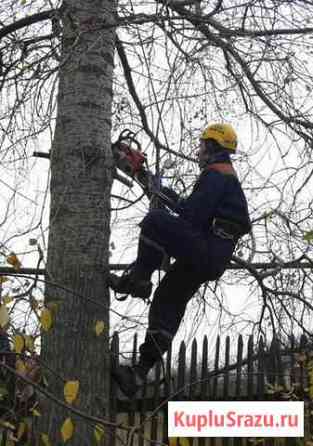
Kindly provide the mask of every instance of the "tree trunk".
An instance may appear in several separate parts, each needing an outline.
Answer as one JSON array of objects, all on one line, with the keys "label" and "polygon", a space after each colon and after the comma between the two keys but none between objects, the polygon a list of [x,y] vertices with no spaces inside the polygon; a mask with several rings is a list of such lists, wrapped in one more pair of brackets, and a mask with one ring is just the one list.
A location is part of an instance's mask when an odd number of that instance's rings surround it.
[{"label": "tree trunk", "polygon": [[[42,335],[42,352],[43,370],[48,382],[48,391],[65,403],[63,392],[65,382],[69,380],[79,380],[79,399],[72,405],[89,415],[104,418],[108,410],[109,380],[108,340],[109,318],[109,294],[106,285],[106,276],[108,269],[108,250],[110,230],[110,193],[112,182],[112,159],[110,147],[112,84],[115,34],[113,28],[101,29],[101,24],[113,22],[114,2],[107,0],[67,0],[63,17],[62,56],[59,77],[58,111],[51,157],[51,203],[45,304],[56,311],[53,328]],[[75,427],[74,436],[65,444],[82,446],[94,444],[94,424],[72,413],[67,409],[45,398],[42,405],[42,413],[38,434],[47,433],[52,445],[62,444],[60,430],[65,419],[70,417]],[[97,337],[95,330],[96,321],[103,321],[106,329]],[[107,444],[104,439],[100,444]]]}]

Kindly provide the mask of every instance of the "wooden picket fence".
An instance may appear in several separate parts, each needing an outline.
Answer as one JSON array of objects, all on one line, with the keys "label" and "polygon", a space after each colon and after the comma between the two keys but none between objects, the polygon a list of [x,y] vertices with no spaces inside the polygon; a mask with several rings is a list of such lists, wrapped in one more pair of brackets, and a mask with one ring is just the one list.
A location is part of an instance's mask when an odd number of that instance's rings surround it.
[{"label": "wooden picket fence", "polygon": [[[200,350],[196,340],[192,341],[191,352],[187,352],[185,342],[180,343],[177,366],[172,365],[172,351],[168,352],[163,364],[158,364],[149,375],[143,387],[133,400],[126,399],[113,381],[111,387],[111,398],[110,421],[119,426],[110,432],[110,446],[134,446],[169,445],[167,434],[167,401],[192,401],[267,400],[290,399],[290,390],[299,400],[307,399],[308,376],[306,365],[307,352],[312,348],[304,335],[297,344],[293,338],[288,347],[283,348],[277,340],[273,339],[270,346],[265,346],[261,337],[255,346],[252,335],[248,339],[245,347],[243,337],[239,336],[237,340],[226,337],[224,346],[220,345],[222,340],[218,337],[216,341],[214,357],[209,357],[208,337],[204,336]],[[254,444],[252,439],[234,438],[202,438],[194,439],[188,438],[177,444],[192,446],[249,446]],[[303,439],[287,438],[285,439],[265,439],[265,443],[257,443],[258,445],[275,446],[301,446],[306,444]],[[111,344],[112,367],[118,366],[120,356],[119,345],[119,335],[114,333]],[[137,337],[135,334],[131,363],[136,363]],[[313,432],[309,417],[306,421],[306,435],[309,439]],[[235,355],[232,351],[236,348]]]}]

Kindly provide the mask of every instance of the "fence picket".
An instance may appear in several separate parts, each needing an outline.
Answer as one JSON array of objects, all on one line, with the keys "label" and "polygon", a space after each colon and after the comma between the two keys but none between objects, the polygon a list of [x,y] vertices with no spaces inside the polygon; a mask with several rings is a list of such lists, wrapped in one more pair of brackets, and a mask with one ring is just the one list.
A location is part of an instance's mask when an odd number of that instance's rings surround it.
[{"label": "fence picket", "polygon": [[[219,365],[220,345],[220,338],[219,336],[217,337],[215,355],[214,367],[214,371],[216,372],[214,376],[213,386],[212,393],[212,398],[213,400],[217,398],[218,394],[218,377],[219,379],[218,372]],[[210,443],[212,446],[216,446],[217,442],[215,438],[210,439]]]},{"label": "fence picket", "polygon": [[237,356],[236,377],[236,388],[235,392],[236,399],[239,399],[241,395],[242,382],[241,377],[242,379],[242,371],[243,351],[243,339],[241,334],[238,338],[237,347]]},{"label": "fence picket", "polygon": [[[242,335],[239,335],[237,343],[237,351],[236,372],[236,378],[235,393],[235,397],[236,401],[241,399],[242,379],[242,373],[243,351],[243,339]],[[240,438],[234,438],[234,446],[242,446],[242,442]]]},{"label": "fence picket", "polygon": [[276,348],[277,366],[277,374],[278,380],[277,378],[278,384],[280,387],[285,388],[285,384],[284,375],[285,374],[283,365],[282,360],[280,344],[281,343],[277,341],[276,344]]},{"label": "fence picket", "polygon": [[189,386],[189,396],[190,400],[193,400],[197,393],[197,387],[198,389],[197,380],[197,342],[195,338],[192,343],[192,348],[190,365]]},{"label": "fence picket", "polygon": [[[192,401],[194,400],[197,394],[197,388],[199,387],[197,383],[197,342],[195,338],[192,343],[191,356],[190,366],[189,383],[189,387],[188,392],[189,396],[189,400]],[[195,444],[195,440],[191,438],[190,439],[190,446],[196,445]]]},{"label": "fence picket", "polygon": [[177,387],[177,394],[175,399],[180,400],[180,399],[184,399],[184,395],[186,394],[185,383],[186,361],[186,348],[185,343],[186,342],[182,341],[180,346],[179,355],[178,366]]},{"label": "fence picket", "polygon": [[[300,361],[300,385],[303,390],[305,387],[305,372],[304,361]],[[300,351],[301,353],[305,351],[307,342],[307,339],[305,335],[302,335],[300,339]]]},{"label": "fence picket", "polygon": [[265,378],[264,373],[265,369],[264,358],[264,344],[262,336],[259,341],[258,348],[257,369],[257,391],[258,399],[263,400],[264,400],[265,396]]},{"label": "fence picket", "polygon": [[164,385],[164,397],[163,401],[162,410],[163,422],[161,428],[161,438],[164,443],[168,442],[168,418],[167,401],[171,401],[171,395],[173,394],[173,390],[171,372],[171,366],[172,348],[170,347],[167,353],[166,360],[165,370]]},{"label": "fence picket", "polygon": [[224,366],[225,370],[224,374],[223,391],[223,397],[226,401],[228,399],[229,395],[229,373],[230,353],[230,337],[228,336],[226,337],[225,354],[225,364]]},{"label": "fence picket", "polygon": [[[209,397],[209,392],[208,371],[208,339],[206,335],[205,335],[203,339],[202,350],[202,363],[201,368],[200,389],[200,399],[206,401]],[[206,442],[205,438],[202,437],[198,439],[198,446],[205,446]]]},{"label": "fence picket", "polygon": [[138,446],[144,446],[144,433],[146,436],[148,429],[144,428],[148,426],[148,424],[146,421],[147,411],[147,397],[146,399],[147,391],[147,378],[146,378],[143,385],[141,390],[138,392],[140,396],[139,405],[139,423],[141,428],[140,429],[139,433]]},{"label": "fence picket", "polygon": [[290,382],[290,387],[296,382],[295,369],[296,365],[295,354],[294,352],[296,343],[295,341],[295,337],[292,335],[290,339],[290,376],[289,374]]},{"label": "fence picket", "polygon": [[254,379],[253,380],[254,374],[253,353],[253,337],[254,336],[250,335],[248,341],[247,363],[247,382],[248,400],[252,400],[254,396],[254,391],[253,387]]},{"label": "fence picket", "polygon": [[215,353],[214,370],[216,373],[214,376],[213,384],[212,395],[213,399],[216,399],[217,394],[218,390],[218,376],[217,372],[219,367],[219,363],[220,347],[220,338],[219,336],[217,337]]},{"label": "fence picket", "polygon": [[[228,336],[226,337],[225,354],[225,361],[224,368],[225,368],[223,384],[223,398],[226,402],[229,398],[229,373],[230,353],[230,337]],[[223,438],[222,441],[223,446],[229,446],[230,444],[230,439],[228,438]]]},{"label": "fence picket", "polygon": [[[159,361],[156,365],[155,370],[155,377],[153,389],[153,408],[155,408],[159,406],[160,402],[160,382],[161,368],[161,364]],[[158,421],[159,413],[155,413],[152,418],[151,423],[151,436],[152,444],[157,441],[158,433],[158,425],[159,425]]]}]

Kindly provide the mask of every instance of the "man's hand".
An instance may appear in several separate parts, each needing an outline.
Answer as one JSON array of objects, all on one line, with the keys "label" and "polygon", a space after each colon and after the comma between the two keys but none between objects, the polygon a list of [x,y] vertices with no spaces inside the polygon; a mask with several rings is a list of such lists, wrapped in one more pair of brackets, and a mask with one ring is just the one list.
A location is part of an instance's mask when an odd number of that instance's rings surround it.
[{"label": "man's hand", "polygon": [[172,189],[164,186],[164,187],[162,186],[160,190],[160,192],[169,198],[173,203],[177,204],[179,200],[179,195]]}]

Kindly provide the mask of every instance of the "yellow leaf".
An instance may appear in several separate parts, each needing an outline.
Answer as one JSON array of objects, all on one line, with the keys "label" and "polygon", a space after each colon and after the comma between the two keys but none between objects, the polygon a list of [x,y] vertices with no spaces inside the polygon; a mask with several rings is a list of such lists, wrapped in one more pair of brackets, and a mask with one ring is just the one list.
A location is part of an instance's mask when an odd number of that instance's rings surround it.
[{"label": "yellow leaf", "polygon": [[67,418],[64,422],[61,428],[61,433],[63,441],[65,442],[70,439],[73,435],[74,431],[74,426],[72,421],[71,418]]},{"label": "yellow leaf", "polygon": [[48,435],[44,433],[42,433],[41,436],[41,441],[43,446],[51,446],[51,445]]},{"label": "yellow leaf", "polygon": [[98,320],[95,325],[95,331],[97,336],[101,335],[105,328],[105,323],[102,321]]},{"label": "yellow leaf", "polygon": [[14,425],[11,423],[6,421],[2,421],[0,418],[0,425],[5,428],[7,428],[13,431],[15,430],[15,425]]},{"label": "yellow leaf", "polygon": [[23,351],[25,344],[24,337],[21,335],[16,335],[14,338],[14,349],[16,353],[21,353]]},{"label": "yellow leaf", "polygon": [[16,369],[17,373],[22,374],[20,375],[25,375],[26,373],[26,367],[24,363],[21,359],[18,359],[16,362]]},{"label": "yellow leaf", "polygon": [[51,311],[52,317],[55,317],[59,307],[59,303],[55,302],[50,302],[46,304],[46,307]]},{"label": "yellow leaf", "polygon": [[95,427],[94,434],[97,445],[98,444],[100,443],[102,438],[104,435],[104,427],[102,425],[98,424]]},{"label": "yellow leaf", "polygon": [[6,277],[2,275],[0,275],[0,284],[2,284],[8,281],[9,279]]},{"label": "yellow leaf", "polygon": [[41,413],[36,409],[32,409],[34,410],[31,410],[32,415],[36,417],[40,417],[41,415]]},{"label": "yellow leaf", "polygon": [[34,338],[32,336],[28,335],[26,335],[25,338],[25,345],[27,350],[31,353],[34,351]]},{"label": "yellow leaf", "polygon": [[308,242],[313,241],[313,230],[306,232],[303,236],[303,240],[308,241]]},{"label": "yellow leaf", "polygon": [[70,404],[71,404],[76,400],[79,389],[79,381],[69,381],[65,383],[64,390],[64,397],[67,403]]},{"label": "yellow leaf", "polygon": [[179,438],[179,442],[180,446],[190,446],[189,440],[186,438]]},{"label": "yellow leaf", "polygon": [[13,266],[14,269],[18,271],[21,267],[21,263],[19,259],[18,258],[15,253],[11,253],[7,258],[7,263],[8,263]]},{"label": "yellow leaf", "polygon": [[51,329],[52,325],[52,316],[51,312],[48,308],[44,308],[41,313],[40,320],[42,327],[45,331],[49,331]]},{"label": "yellow leaf", "polygon": [[1,305],[0,308],[0,326],[3,328],[8,324],[9,320],[9,315],[7,309],[5,305]]},{"label": "yellow leaf", "polygon": [[169,439],[169,446],[190,446],[189,440],[187,438],[179,437],[173,437]]},{"label": "yellow leaf", "polygon": [[25,422],[20,422],[18,428],[18,430],[16,436],[19,441],[25,433],[26,431],[27,426]]},{"label": "yellow leaf", "polygon": [[7,296],[6,294],[3,298],[3,303],[7,305],[11,303],[14,299],[13,297],[7,294]]},{"label": "yellow leaf", "polygon": [[26,0],[21,0],[21,4],[24,5],[26,4]]}]

